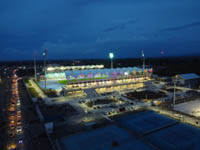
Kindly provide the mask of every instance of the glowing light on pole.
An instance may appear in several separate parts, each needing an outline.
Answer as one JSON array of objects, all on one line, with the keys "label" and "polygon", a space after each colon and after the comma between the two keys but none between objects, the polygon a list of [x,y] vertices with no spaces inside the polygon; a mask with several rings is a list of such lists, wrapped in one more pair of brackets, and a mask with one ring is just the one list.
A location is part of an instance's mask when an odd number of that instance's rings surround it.
[{"label": "glowing light on pole", "polygon": [[34,52],[34,67],[35,77],[35,81],[37,81],[37,77],[36,66],[36,60],[37,52]]},{"label": "glowing light on pole", "polygon": [[44,71],[45,85],[45,92],[46,90],[47,83],[46,80],[47,80],[46,77],[46,58],[47,54],[47,50],[46,48],[43,52],[44,64]]},{"label": "glowing light on pole", "polygon": [[174,81],[174,92],[173,103],[173,107],[175,107],[176,95],[176,86],[177,78],[178,76],[176,74]]},{"label": "glowing light on pole", "polygon": [[111,51],[111,53],[109,53],[109,57],[111,60],[111,68],[113,68],[113,61],[114,55]]},{"label": "glowing light on pole", "polygon": [[144,51],[142,50],[143,63],[143,73],[144,75],[145,65],[145,60]]},{"label": "glowing light on pole", "polygon": [[176,82],[174,80],[174,92],[173,103],[173,107],[175,107],[176,93],[175,95],[176,91]]}]

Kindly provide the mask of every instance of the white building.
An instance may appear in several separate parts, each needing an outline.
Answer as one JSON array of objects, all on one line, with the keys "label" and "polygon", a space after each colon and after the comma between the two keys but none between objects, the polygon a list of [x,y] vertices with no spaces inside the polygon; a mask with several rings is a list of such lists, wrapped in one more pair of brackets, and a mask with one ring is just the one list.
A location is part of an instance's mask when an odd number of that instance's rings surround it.
[{"label": "white building", "polygon": [[181,74],[177,76],[177,82],[180,84],[190,88],[195,87],[199,84],[200,78],[197,74],[193,73],[189,73],[187,74]]}]

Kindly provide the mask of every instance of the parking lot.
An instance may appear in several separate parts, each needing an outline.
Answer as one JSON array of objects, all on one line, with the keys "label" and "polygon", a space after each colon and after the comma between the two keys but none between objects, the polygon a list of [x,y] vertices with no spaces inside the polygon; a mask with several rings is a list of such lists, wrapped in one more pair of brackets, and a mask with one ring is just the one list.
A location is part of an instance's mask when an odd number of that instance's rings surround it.
[{"label": "parking lot", "polygon": [[21,109],[21,102],[19,94],[18,85],[18,79],[15,72],[17,71],[15,70],[14,69],[10,82],[10,86],[11,84],[9,91],[10,97],[9,97],[8,112],[8,128],[7,132],[8,136],[7,145],[7,149],[16,149],[14,148],[24,149],[23,134],[22,118]]}]

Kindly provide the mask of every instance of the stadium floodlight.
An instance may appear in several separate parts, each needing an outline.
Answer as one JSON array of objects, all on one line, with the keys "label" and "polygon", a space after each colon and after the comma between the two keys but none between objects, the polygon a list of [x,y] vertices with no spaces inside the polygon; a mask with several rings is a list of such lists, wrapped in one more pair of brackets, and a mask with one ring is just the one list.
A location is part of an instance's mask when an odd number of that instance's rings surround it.
[{"label": "stadium floodlight", "polygon": [[109,54],[110,59],[113,59],[114,58],[114,54],[112,52],[110,53]]},{"label": "stadium floodlight", "polygon": [[111,59],[111,68],[113,68],[113,61],[114,55],[111,51],[109,54],[109,58]]},{"label": "stadium floodlight", "polygon": [[37,81],[37,77],[36,64],[36,60],[37,52],[35,50],[34,55],[34,66],[35,78],[36,83]]},{"label": "stadium floodlight", "polygon": [[142,49],[141,53],[142,51],[143,63],[143,74],[144,76],[145,64],[145,60],[144,51]]},{"label": "stadium floodlight", "polygon": [[44,66],[44,72],[45,86],[45,90],[46,92],[47,83],[46,79],[47,81],[46,74],[46,58],[47,54],[47,50],[46,48],[43,52]]},{"label": "stadium floodlight", "polygon": [[46,57],[47,55],[47,50],[46,48],[43,52],[43,57]]},{"label": "stadium floodlight", "polygon": [[174,81],[174,90],[173,103],[173,107],[175,107],[176,95],[176,84],[178,76],[179,75],[176,75]]}]

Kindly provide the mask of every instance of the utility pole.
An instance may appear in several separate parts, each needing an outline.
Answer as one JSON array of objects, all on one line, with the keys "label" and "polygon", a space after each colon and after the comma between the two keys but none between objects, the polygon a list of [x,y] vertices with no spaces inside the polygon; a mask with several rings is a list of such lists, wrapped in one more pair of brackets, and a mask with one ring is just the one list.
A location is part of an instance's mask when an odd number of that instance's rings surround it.
[{"label": "utility pole", "polygon": [[111,68],[113,68],[113,59],[111,59]]},{"label": "utility pole", "polygon": [[175,107],[175,97],[176,93],[175,95],[176,89],[176,84],[174,80],[174,96],[173,103],[173,107]]},{"label": "utility pole", "polygon": [[37,52],[34,52],[34,66],[35,78],[36,83],[37,81],[37,77],[36,64],[36,60]]},{"label": "utility pole", "polygon": [[178,76],[176,74],[174,81],[174,96],[173,103],[173,107],[175,107],[176,94],[176,86],[177,78]]},{"label": "utility pole", "polygon": [[145,58],[143,50],[142,51],[143,63],[143,74],[144,76],[145,64]]},{"label": "utility pole", "polygon": [[47,53],[47,49],[45,49],[43,53],[44,65],[44,73],[45,85],[44,83],[45,87],[45,92],[46,90],[47,83],[46,79],[47,81],[46,74],[46,59]]},{"label": "utility pole", "polygon": [[111,70],[113,67],[113,61],[114,55],[111,51],[109,54],[109,58],[111,59]]}]

